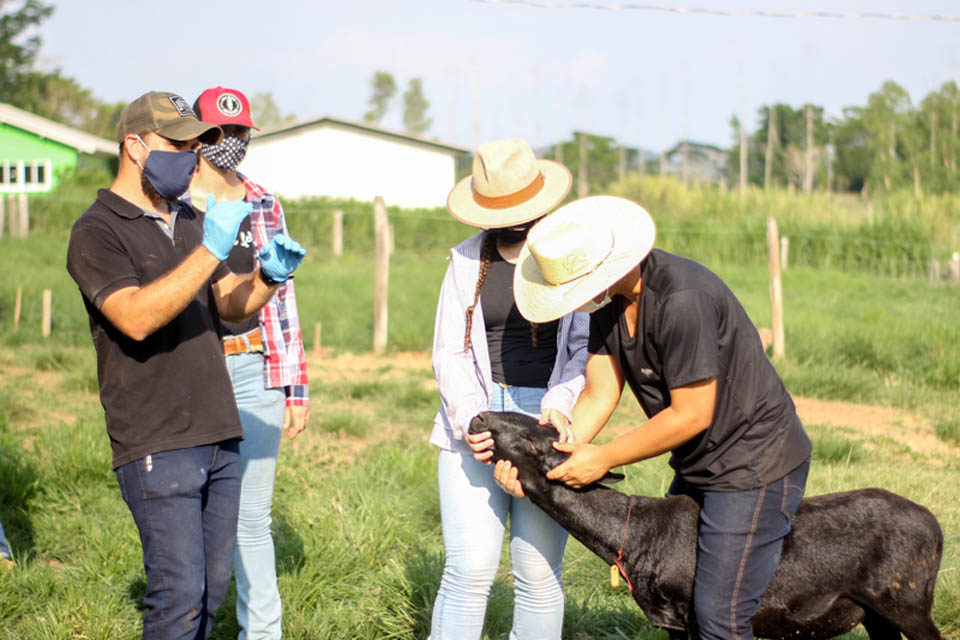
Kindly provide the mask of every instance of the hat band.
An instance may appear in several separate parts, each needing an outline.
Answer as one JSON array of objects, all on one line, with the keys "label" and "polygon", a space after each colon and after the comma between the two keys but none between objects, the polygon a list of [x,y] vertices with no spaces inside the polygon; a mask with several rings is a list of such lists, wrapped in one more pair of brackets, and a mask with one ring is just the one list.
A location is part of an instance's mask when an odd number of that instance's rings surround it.
[{"label": "hat band", "polygon": [[598,259],[594,259],[591,264],[585,256],[569,256],[558,265],[559,269],[549,267],[545,270],[543,265],[539,265],[544,281],[553,286],[565,285],[590,275],[612,254],[612,245]]},{"label": "hat band", "polygon": [[538,172],[537,177],[526,187],[516,192],[502,196],[491,197],[482,195],[471,185],[473,199],[479,206],[490,209],[505,209],[522,204],[530,200],[541,191],[545,183],[545,178],[542,172]]}]

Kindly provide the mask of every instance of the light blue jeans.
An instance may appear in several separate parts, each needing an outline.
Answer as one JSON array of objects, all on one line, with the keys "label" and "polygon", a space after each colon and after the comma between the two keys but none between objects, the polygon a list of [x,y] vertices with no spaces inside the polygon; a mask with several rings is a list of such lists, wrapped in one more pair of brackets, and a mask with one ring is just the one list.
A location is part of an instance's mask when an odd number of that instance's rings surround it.
[{"label": "light blue jeans", "polygon": [[[445,566],[432,614],[431,640],[473,640],[481,637],[488,595],[498,569],[508,513],[510,518],[510,554],[514,586],[514,613],[510,640],[561,639],[564,608],[561,574],[562,559],[568,533],[528,499],[517,499],[502,490],[493,478],[493,465],[477,462],[471,455],[441,449],[438,465],[438,481],[445,555]],[[497,386],[491,410],[506,410],[538,415],[545,389]]]},{"label": "light blue jeans", "polygon": [[12,559],[12,553],[11,551],[1,523],[0,524],[0,558]]},{"label": "light blue jeans", "polygon": [[281,638],[281,601],[277,583],[274,546],[271,530],[271,510],[276,470],[285,406],[285,395],[282,388],[264,388],[264,356],[260,352],[226,356],[227,365],[233,385],[245,439],[240,442],[242,481],[236,547],[234,553],[234,568],[237,586],[236,616],[241,629],[238,638],[244,640]]}]

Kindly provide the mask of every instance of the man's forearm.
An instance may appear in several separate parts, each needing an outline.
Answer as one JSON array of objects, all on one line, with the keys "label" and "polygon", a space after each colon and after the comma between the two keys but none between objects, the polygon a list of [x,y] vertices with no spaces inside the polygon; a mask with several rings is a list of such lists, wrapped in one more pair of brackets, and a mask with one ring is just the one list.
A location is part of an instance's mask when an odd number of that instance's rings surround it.
[{"label": "man's forearm", "polygon": [[592,441],[610,418],[617,404],[615,399],[612,403],[610,398],[599,398],[587,389],[580,396],[572,411],[572,428],[577,442],[587,443]]},{"label": "man's forearm", "polygon": [[214,288],[219,312],[222,319],[236,322],[257,312],[270,300],[280,285],[267,285],[259,274],[259,270],[241,276],[231,275],[217,282]]},{"label": "man's forearm", "polygon": [[203,247],[198,247],[168,274],[144,286],[123,288],[109,295],[101,306],[101,310],[110,322],[126,335],[135,340],[142,340],[170,322],[194,299],[202,287],[206,285],[219,263],[218,259]]}]

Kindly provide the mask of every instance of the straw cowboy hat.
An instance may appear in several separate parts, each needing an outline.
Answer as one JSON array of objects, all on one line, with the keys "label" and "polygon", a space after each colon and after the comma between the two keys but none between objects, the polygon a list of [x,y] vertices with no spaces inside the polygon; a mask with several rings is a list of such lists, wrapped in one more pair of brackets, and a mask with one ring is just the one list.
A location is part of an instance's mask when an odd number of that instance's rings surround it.
[{"label": "straw cowboy hat", "polygon": [[649,214],[638,204],[622,198],[610,196],[593,196],[578,200],[560,208],[533,227],[519,256],[514,276],[514,296],[519,311],[527,320],[537,323],[552,321],[577,309],[615,283],[643,260],[652,249],[655,238],[655,225]]},{"label": "straw cowboy hat", "polygon": [[446,204],[453,217],[469,225],[488,229],[514,226],[539,218],[551,210],[565,198],[572,185],[572,175],[566,167],[559,163],[547,160],[538,160],[528,143],[521,139],[504,139],[485,143],[478,148],[473,161],[472,175],[461,180],[451,191]]}]

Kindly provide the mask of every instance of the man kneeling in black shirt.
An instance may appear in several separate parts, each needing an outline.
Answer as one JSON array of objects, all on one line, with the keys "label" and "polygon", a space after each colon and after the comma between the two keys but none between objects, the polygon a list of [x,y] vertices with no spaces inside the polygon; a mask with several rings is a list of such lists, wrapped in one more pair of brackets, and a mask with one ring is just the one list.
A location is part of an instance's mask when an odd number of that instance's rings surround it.
[{"label": "man kneeling in black shirt", "polygon": [[[643,207],[624,199],[597,195],[558,209],[532,229],[515,271],[514,292],[518,309],[530,322],[547,322],[575,310],[591,312],[586,386],[571,414],[575,442],[554,445],[572,456],[546,475],[577,489],[599,479],[612,468],[670,452],[675,478],[668,492],[691,494],[701,505],[694,601],[700,638],[753,639],[751,620],[779,562],[782,545],[805,489],[811,445],[788,392],[765,354],[757,331],[733,293],[716,275],[694,261],[653,248],[655,224]],[[650,420],[602,446],[589,444],[611,417],[626,382]],[[523,490],[508,462],[500,462],[495,477],[518,496]],[[565,417],[551,411],[541,419],[566,423]]]}]

